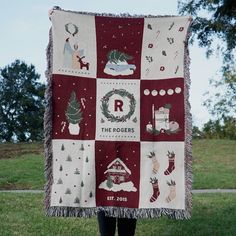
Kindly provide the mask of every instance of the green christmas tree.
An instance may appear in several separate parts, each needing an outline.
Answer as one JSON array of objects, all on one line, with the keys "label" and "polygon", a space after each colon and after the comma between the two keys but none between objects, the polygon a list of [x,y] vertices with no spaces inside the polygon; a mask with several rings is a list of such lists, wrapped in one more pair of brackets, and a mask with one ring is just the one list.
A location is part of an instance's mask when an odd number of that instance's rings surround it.
[{"label": "green christmas tree", "polygon": [[133,59],[133,57],[125,53],[121,52],[117,50],[112,50],[108,52],[107,57],[107,58],[109,61],[117,64],[120,61],[124,62],[125,61]]},{"label": "green christmas tree", "polygon": [[61,178],[59,178],[57,184],[63,184],[63,182]]},{"label": "green christmas tree", "polygon": [[109,189],[113,187],[113,183],[110,175],[108,175],[106,184]]},{"label": "green christmas tree", "polygon": [[62,165],[61,164],[59,170],[62,171],[63,169]]},{"label": "green christmas tree", "polygon": [[68,188],[67,187],[65,194],[71,194],[71,190]]},{"label": "green christmas tree", "polygon": [[60,196],[59,203],[62,203],[62,198]]},{"label": "green christmas tree", "polygon": [[86,158],[86,162],[89,162],[88,155]]},{"label": "green christmas tree", "polygon": [[80,202],[80,200],[77,196],[74,201],[74,203],[75,203],[79,204]]},{"label": "green christmas tree", "polygon": [[70,155],[68,155],[66,161],[72,161],[72,159]]},{"label": "green christmas tree", "polygon": [[90,198],[94,197],[93,196],[92,190],[89,195]]},{"label": "green christmas tree", "polygon": [[84,151],[85,149],[84,150],[84,145],[82,143],[81,146],[79,150]]},{"label": "green christmas tree", "polygon": [[82,119],[82,113],[80,105],[80,103],[77,98],[76,95],[75,91],[72,91],[70,99],[68,103],[66,113],[66,117],[68,122],[74,124],[80,123]]},{"label": "green christmas tree", "polygon": [[84,184],[82,180],[81,185],[81,187],[84,187]]},{"label": "green christmas tree", "polygon": [[74,173],[75,174],[80,174],[80,172],[77,167]]},{"label": "green christmas tree", "polygon": [[62,144],[61,149],[63,152],[65,149],[64,144]]}]

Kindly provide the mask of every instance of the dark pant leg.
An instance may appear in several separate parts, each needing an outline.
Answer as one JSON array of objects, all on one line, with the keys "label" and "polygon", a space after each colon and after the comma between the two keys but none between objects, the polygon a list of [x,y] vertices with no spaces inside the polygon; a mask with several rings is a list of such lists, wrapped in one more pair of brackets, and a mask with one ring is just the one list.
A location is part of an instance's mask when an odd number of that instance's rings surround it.
[{"label": "dark pant leg", "polygon": [[118,235],[121,236],[133,236],[135,235],[135,231],[137,219],[120,218],[118,218]]},{"label": "dark pant leg", "polygon": [[103,211],[99,211],[97,216],[98,218],[99,227],[100,235],[103,236],[113,236],[115,235],[116,225],[116,218],[112,217],[106,217],[104,212]]}]

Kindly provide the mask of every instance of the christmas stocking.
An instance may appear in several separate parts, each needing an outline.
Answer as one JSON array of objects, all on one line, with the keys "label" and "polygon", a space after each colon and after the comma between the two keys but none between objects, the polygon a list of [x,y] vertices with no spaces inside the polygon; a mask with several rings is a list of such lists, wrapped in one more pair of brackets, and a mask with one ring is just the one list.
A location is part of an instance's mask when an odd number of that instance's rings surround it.
[{"label": "christmas stocking", "polygon": [[150,199],[150,202],[155,202],[160,194],[158,183],[158,180],[155,178],[150,178],[150,182],[152,185],[153,190],[153,194]]},{"label": "christmas stocking", "polygon": [[170,180],[172,181],[170,182],[167,181],[167,185],[168,184],[170,188],[170,192],[166,199],[167,204],[168,203],[172,201],[176,196],[176,185],[175,181]]},{"label": "christmas stocking", "polygon": [[153,174],[156,174],[158,172],[160,165],[156,157],[154,152],[150,152],[150,155],[149,153],[148,158],[152,159],[152,170]]},{"label": "christmas stocking", "polygon": [[167,175],[171,174],[172,172],[175,168],[175,153],[173,152],[169,152],[169,150],[167,155],[169,160],[169,165],[167,169],[165,170],[164,174]]}]

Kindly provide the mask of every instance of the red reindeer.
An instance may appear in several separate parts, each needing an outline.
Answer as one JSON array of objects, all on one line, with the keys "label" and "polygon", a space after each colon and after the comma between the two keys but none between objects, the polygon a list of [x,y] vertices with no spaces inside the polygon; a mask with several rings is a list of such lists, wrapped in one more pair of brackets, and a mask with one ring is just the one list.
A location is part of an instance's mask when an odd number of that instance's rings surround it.
[{"label": "red reindeer", "polygon": [[85,64],[85,61],[84,63],[82,59],[86,57],[84,56],[80,57],[78,56],[76,57],[80,60],[77,61],[80,63],[80,69],[83,69],[84,66],[86,69],[87,70],[89,70],[89,64],[87,61]]}]

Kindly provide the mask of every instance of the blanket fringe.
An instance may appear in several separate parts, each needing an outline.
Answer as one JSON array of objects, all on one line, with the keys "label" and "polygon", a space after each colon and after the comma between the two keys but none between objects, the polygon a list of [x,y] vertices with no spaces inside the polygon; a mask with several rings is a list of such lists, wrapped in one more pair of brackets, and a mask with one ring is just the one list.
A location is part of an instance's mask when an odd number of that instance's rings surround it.
[{"label": "blanket fringe", "polygon": [[45,104],[44,123],[44,142],[45,164],[45,169],[44,167],[45,176],[47,180],[47,182],[45,186],[45,194],[44,203],[46,211],[50,210],[51,188],[53,180],[52,167],[52,113],[52,57],[53,53],[52,36],[52,29],[50,29],[49,36],[49,43],[46,50],[47,60],[47,69],[45,73],[46,79],[47,77],[47,87],[45,91],[45,100],[46,106]]},{"label": "blanket fringe", "polygon": [[94,16],[102,16],[109,17],[126,18],[156,18],[173,17],[179,17],[181,16],[171,15],[155,15],[147,14],[149,15],[141,14],[137,14],[121,13],[117,14],[113,13],[98,13],[92,12],[74,11],[61,9],[59,6],[55,6],[51,9],[50,14],[55,10],[67,12],[79,14]]},{"label": "blanket fringe", "polygon": [[[53,52],[52,29],[50,29],[49,36],[49,43],[47,49],[47,69],[45,73],[47,80],[47,87],[45,93],[45,98],[46,104],[44,118],[44,133],[45,135],[44,140],[45,162],[45,176],[47,180],[45,187],[45,193],[44,202],[46,214],[48,216],[75,217],[90,217],[96,215],[98,211],[104,211],[107,216],[110,216],[124,218],[158,218],[165,215],[172,219],[188,219],[191,217],[192,201],[192,177],[193,179],[192,170],[192,117],[190,112],[189,93],[190,83],[189,69],[190,61],[187,43],[191,34],[189,25],[188,32],[185,43],[184,65],[185,65],[184,75],[185,79],[185,92],[184,96],[185,102],[185,182],[186,186],[185,193],[185,201],[186,203],[185,210],[180,209],[176,209],[157,208],[153,209],[147,208],[140,209],[134,208],[108,207],[83,208],[77,207],[71,207],[51,206],[50,202],[51,196],[51,189],[53,181],[52,165],[53,161],[52,148],[52,72]],[[81,12],[73,12],[76,13],[101,16],[124,17],[166,17],[164,16],[140,15],[131,15],[127,13],[118,15],[105,13],[105,14]],[[58,7],[55,7],[51,10],[62,10]],[[69,13],[74,11],[65,11]]]}]

